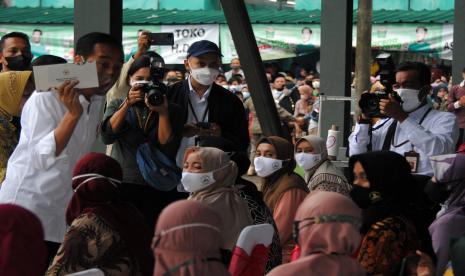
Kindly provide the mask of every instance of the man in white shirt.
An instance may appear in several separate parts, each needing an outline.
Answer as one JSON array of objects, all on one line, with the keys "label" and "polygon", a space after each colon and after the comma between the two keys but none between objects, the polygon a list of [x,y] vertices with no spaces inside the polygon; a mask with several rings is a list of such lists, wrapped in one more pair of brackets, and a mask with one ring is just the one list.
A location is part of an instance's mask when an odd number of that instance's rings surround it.
[{"label": "man in white shirt", "polygon": [[240,60],[237,58],[233,58],[230,64],[231,70],[226,72],[225,75],[227,81],[228,81],[235,75],[241,75],[244,80],[245,76],[245,75],[242,69],[241,68]]},{"label": "man in white shirt", "polygon": [[49,252],[49,259],[54,256],[64,236],[66,229],[65,211],[73,192],[71,187],[73,167],[82,156],[89,152],[97,136],[97,128],[100,119],[99,115],[105,94],[114,83],[119,75],[123,59],[122,45],[114,38],[104,33],[90,33],[77,40],[75,63],[96,62],[99,82],[99,88],[81,89],[74,88],[78,82],[66,82],[59,86],[56,92],[34,92],[25,105],[21,117],[22,128],[19,143],[9,160],[7,167],[7,174],[0,190],[0,203],[10,203],[19,205],[31,211],[39,217],[44,228],[45,238]]},{"label": "man in white shirt", "polygon": [[[371,141],[371,150],[390,150],[405,156],[412,167],[412,172],[424,175],[432,176],[433,172],[430,163],[429,157],[442,154],[453,153],[455,149],[455,143],[458,137],[458,128],[455,116],[451,113],[434,110],[427,104],[427,96],[430,91],[430,80],[431,74],[429,69],[425,64],[417,62],[407,62],[399,67],[396,74],[396,81],[395,90],[402,100],[402,104],[395,100],[392,95],[387,99],[382,99],[379,106],[381,113],[389,117],[380,120],[371,127],[370,118],[362,115],[355,127],[354,132],[349,136],[350,155],[359,154],[367,151]],[[369,132],[371,128],[371,138]]]}]

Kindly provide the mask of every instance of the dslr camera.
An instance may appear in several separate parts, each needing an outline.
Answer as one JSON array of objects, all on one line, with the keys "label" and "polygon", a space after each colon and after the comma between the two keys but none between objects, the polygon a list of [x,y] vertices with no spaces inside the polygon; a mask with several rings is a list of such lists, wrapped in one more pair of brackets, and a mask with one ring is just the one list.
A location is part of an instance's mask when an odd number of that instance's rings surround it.
[{"label": "dslr camera", "polygon": [[149,83],[143,84],[140,89],[140,91],[144,94],[146,94],[148,98],[148,102],[153,106],[159,106],[163,104],[164,100],[164,96],[166,93],[167,89],[165,85],[161,82],[155,79],[152,79]]},{"label": "dslr camera", "polygon": [[159,55],[153,51],[149,51],[144,55],[148,55],[150,58],[150,74],[151,78],[150,82],[142,85],[140,89],[142,93],[147,95],[150,105],[155,106],[159,106],[163,104],[164,100],[164,96],[167,92],[167,88],[161,80],[163,79],[165,68],[165,63],[163,58]]},{"label": "dslr camera", "polygon": [[359,106],[363,114],[367,115],[371,118],[378,118],[387,117],[381,113],[379,107],[380,99],[389,99],[390,93],[397,101],[402,102],[399,96],[393,90],[392,86],[395,82],[395,66],[392,59],[391,55],[388,53],[381,53],[375,58],[380,67],[379,73],[380,79],[381,84],[385,87],[385,91],[376,91],[373,93],[363,93],[359,101]]}]

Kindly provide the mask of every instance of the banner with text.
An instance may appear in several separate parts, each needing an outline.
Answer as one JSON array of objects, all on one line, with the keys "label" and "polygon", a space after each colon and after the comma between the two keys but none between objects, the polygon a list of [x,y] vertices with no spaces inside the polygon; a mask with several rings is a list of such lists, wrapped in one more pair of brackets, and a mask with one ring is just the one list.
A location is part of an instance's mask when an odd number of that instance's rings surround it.
[{"label": "banner with text", "polygon": [[[449,24],[380,24],[372,26],[372,49],[413,52],[433,58],[452,59],[453,37],[453,26]],[[152,47],[163,56],[167,64],[182,64],[186,56],[188,47],[195,41],[206,39],[219,44],[223,55],[223,63],[229,63],[232,58],[237,57],[237,53],[229,29],[227,25],[207,24],[209,25],[128,25],[123,27],[123,43],[126,59],[137,51],[137,37],[139,30],[143,29],[152,32],[173,32],[175,45],[171,46],[156,46]],[[269,60],[287,58],[310,54],[318,50],[320,46],[321,29],[319,24],[254,24],[253,29],[262,60]],[[34,25],[0,24],[0,36],[12,31],[18,31],[23,32],[30,36],[32,51],[35,57],[45,54],[51,54],[63,57],[71,61],[74,53],[73,46],[73,25]],[[353,26],[353,47],[356,43],[356,26]]]}]

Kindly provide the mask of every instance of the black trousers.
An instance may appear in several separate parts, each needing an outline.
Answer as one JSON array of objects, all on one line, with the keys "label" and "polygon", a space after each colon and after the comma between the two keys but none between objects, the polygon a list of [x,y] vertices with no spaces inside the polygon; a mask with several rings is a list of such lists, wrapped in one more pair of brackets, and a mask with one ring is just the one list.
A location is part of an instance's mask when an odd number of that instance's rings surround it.
[{"label": "black trousers", "polygon": [[139,210],[146,220],[150,233],[153,233],[158,216],[165,207],[171,203],[178,200],[185,199],[188,197],[188,193],[179,192],[175,189],[172,191],[167,192],[159,191],[147,185],[140,185],[128,183],[123,183],[120,188],[122,199],[134,205]]}]

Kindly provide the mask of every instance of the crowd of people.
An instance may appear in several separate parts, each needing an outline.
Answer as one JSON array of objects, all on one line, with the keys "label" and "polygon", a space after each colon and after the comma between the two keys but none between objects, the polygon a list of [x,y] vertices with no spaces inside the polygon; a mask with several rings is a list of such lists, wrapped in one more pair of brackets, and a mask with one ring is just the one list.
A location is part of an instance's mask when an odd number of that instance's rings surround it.
[{"label": "crowd of people", "polygon": [[[75,64],[96,63],[99,87],[77,89],[78,81],[67,81],[47,91],[34,91],[33,66],[67,63],[64,59],[53,55],[44,55],[33,60],[29,38],[23,33],[13,32],[0,39],[0,217],[0,276],[66,275],[96,268],[104,275],[233,275],[239,266],[244,275],[440,275],[465,273],[461,257],[465,230],[465,147],[463,141],[465,98],[465,81],[451,87],[444,76],[436,77],[424,63],[408,62],[397,67],[393,93],[375,103],[381,116],[361,113],[348,140],[350,157],[346,171],[330,160],[325,140],[318,136],[320,81],[317,73],[296,67],[296,72],[282,72],[273,64],[264,64],[271,91],[286,137],[264,136],[239,58],[233,59],[227,72],[221,69],[221,52],[217,45],[207,40],[196,41],[189,47],[184,64],[186,72],[167,70],[163,58],[151,50],[147,33],[141,32],[136,53],[125,64],[121,42],[104,33],[90,33],[78,38],[74,60]],[[254,242],[247,251],[239,241],[249,226],[267,224],[274,230],[265,248]],[[91,152],[96,140],[107,145],[106,153]],[[373,87],[368,93],[386,89],[374,76]],[[245,175],[256,176],[253,183]]]}]

